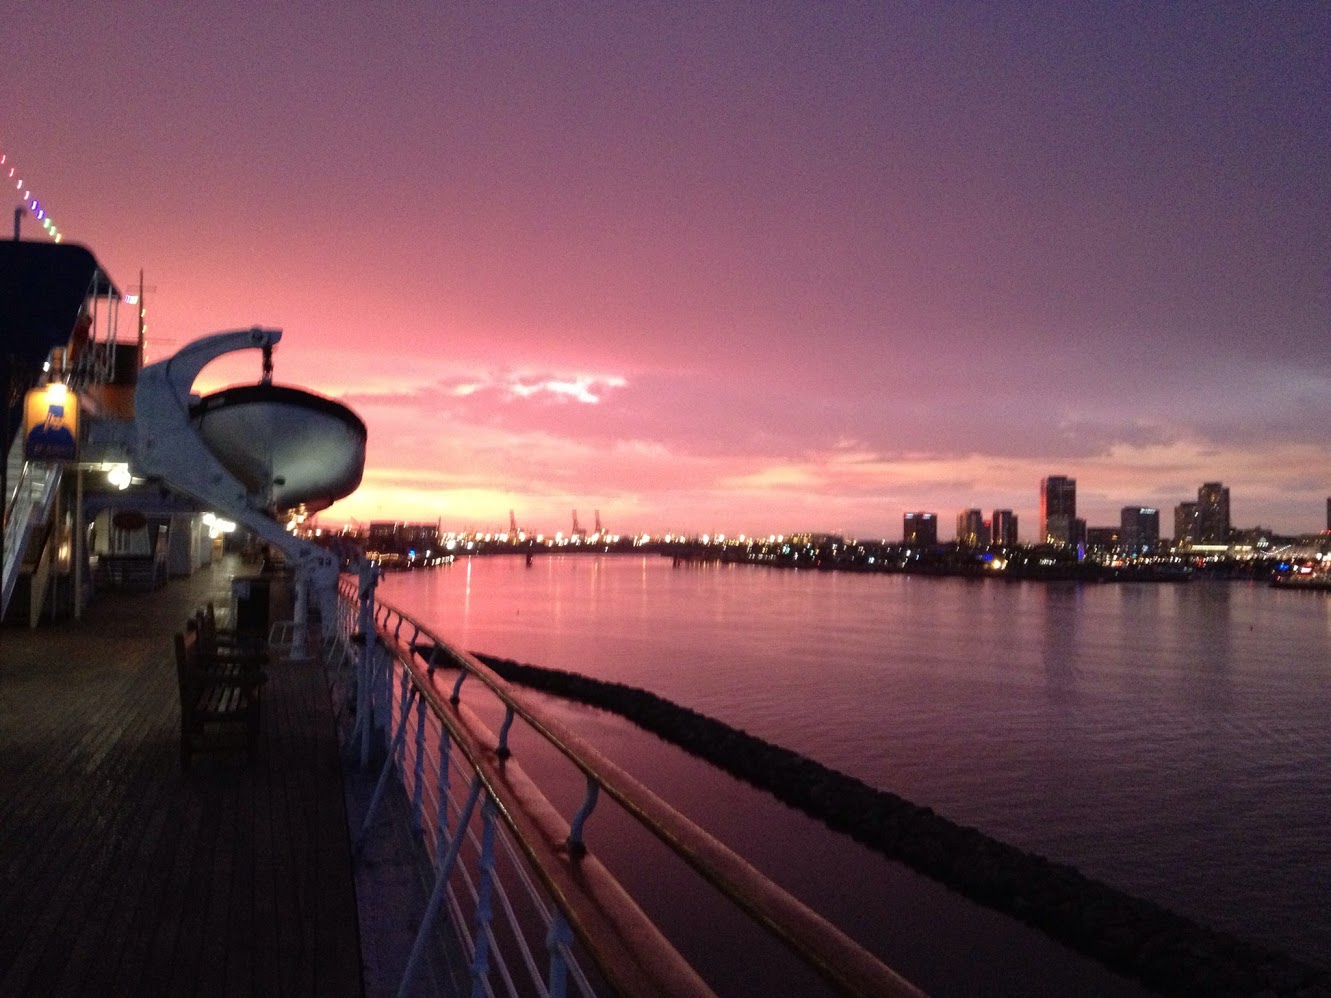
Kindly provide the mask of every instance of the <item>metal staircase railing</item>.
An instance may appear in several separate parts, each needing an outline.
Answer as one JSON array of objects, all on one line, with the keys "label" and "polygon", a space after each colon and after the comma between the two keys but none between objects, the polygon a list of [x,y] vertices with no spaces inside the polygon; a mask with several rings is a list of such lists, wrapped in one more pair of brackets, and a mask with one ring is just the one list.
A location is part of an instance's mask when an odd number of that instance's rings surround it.
[{"label": "metal staircase railing", "polygon": [[3,573],[0,577],[0,620],[7,612],[34,529],[47,523],[62,476],[61,465],[23,461],[23,435],[17,434],[7,456],[10,469],[11,494],[4,496],[4,550]]}]

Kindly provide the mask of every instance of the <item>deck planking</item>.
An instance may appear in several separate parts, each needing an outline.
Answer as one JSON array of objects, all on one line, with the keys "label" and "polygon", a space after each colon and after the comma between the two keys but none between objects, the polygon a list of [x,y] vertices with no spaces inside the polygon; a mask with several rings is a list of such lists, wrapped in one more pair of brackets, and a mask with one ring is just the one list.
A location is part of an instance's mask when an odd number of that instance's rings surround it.
[{"label": "deck planking", "polygon": [[251,766],[243,753],[195,756],[190,773],[182,773],[179,758],[179,713],[171,637],[205,601],[227,606],[235,564],[227,560],[148,593],[99,592],[82,621],[0,630],[0,895],[0,994],[364,995],[356,899],[334,718],[321,665],[277,661],[268,667],[258,756]]}]

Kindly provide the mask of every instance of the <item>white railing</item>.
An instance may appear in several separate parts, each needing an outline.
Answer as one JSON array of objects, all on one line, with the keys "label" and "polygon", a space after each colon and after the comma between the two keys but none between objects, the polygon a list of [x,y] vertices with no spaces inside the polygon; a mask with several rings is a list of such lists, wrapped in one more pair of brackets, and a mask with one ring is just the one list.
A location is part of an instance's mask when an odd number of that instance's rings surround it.
[{"label": "white railing", "polygon": [[[398,993],[409,993],[429,946],[439,944],[438,916],[445,911],[447,926],[465,959],[472,994],[565,995],[571,984],[576,993],[710,995],[712,990],[586,845],[583,831],[604,794],[752,921],[766,930],[837,992],[854,995],[917,995],[916,989],[857,943],[753,868],[749,863],[676,811],[527,696],[473,657],[450,646],[430,629],[390,604],[375,602],[372,574],[359,582],[344,575],[340,587],[340,617],[330,662],[356,720],[348,747],[364,766],[383,753],[378,783],[355,843],[356,855],[379,830],[386,793],[399,793],[432,862],[435,880]],[[559,813],[511,755],[510,731],[519,722],[561,753],[585,777],[586,797],[570,817]],[[504,713],[496,736],[462,698],[471,683]]]},{"label": "white railing", "polygon": [[[62,475],[60,466],[24,461],[16,482],[11,483],[11,493],[4,497],[4,557],[0,577],[0,619],[4,616],[16,585],[28,545],[35,527],[45,523],[51,509]],[[15,447],[22,448],[21,434],[15,441]]]}]

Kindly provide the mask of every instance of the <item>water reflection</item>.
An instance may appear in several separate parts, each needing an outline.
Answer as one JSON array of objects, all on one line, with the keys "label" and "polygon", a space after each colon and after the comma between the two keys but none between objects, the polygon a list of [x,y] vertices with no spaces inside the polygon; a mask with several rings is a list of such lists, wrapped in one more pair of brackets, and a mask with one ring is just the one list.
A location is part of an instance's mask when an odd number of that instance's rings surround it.
[{"label": "water reflection", "polygon": [[541,559],[528,571],[520,558],[475,559],[433,572],[401,573],[385,579],[384,594],[459,639],[455,622],[463,615],[465,647],[641,686],[978,827],[1217,925],[1310,955],[1331,953],[1331,914],[1324,902],[1331,875],[1331,837],[1324,835],[1331,804],[1331,741],[1325,734],[1331,708],[1331,598],[1203,579],[1181,584],[1089,585],[1010,583],[780,571],[735,566],[672,569],[667,558]]},{"label": "water reflection", "polygon": [[1064,583],[1033,584],[1040,611],[1041,649],[1047,691],[1054,700],[1070,699],[1075,690],[1077,671],[1077,655],[1081,622],[1082,584],[1074,582]]},{"label": "water reflection", "polygon": [[1195,620],[1200,662],[1210,674],[1223,674],[1228,672],[1231,658],[1233,601],[1235,584],[1206,582],[1186,586],[1193,604],[1190,608],[1190,614]]}]

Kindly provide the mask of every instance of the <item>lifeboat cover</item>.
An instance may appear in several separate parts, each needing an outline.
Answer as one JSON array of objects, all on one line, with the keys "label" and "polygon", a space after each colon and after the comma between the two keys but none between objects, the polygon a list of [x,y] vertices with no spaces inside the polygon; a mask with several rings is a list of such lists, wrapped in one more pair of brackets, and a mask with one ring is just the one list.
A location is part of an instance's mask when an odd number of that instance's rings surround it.
[{"label": "lifeboat cover", "polygon": [[265,506],[279,511],[302,506],[313,513],[354,492],[360,483],[364,469],[367,435],[365,424],[350,408],[333,400],[299,388],[269,384],[237,386],[202,397],[190,407],[191,419],[209,450]]}]

